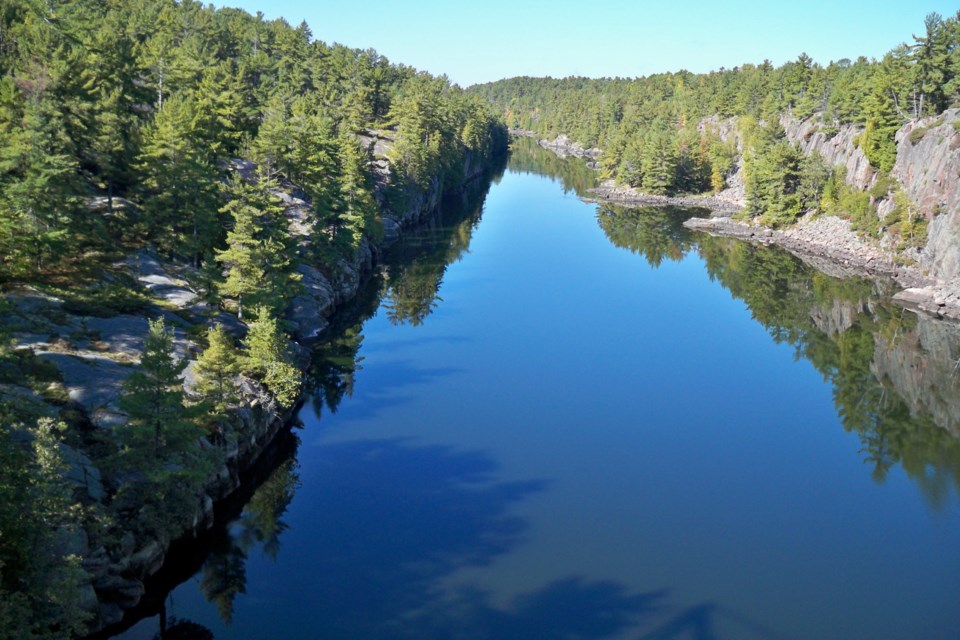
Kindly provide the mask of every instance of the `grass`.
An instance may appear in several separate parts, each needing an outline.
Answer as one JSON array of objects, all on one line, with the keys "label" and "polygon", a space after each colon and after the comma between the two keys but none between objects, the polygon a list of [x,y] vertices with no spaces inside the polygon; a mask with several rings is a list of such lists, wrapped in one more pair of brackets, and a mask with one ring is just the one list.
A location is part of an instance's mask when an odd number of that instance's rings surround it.
[{"label": "grass", "polygon": [[[929,131],[943,124],[943,117],[936,120],[929,125],[924,127],[918,127],[911,131],[909,138],[910,142],[915,145],[921,141]],[[956,129],[956,121],[954,125]]]}]

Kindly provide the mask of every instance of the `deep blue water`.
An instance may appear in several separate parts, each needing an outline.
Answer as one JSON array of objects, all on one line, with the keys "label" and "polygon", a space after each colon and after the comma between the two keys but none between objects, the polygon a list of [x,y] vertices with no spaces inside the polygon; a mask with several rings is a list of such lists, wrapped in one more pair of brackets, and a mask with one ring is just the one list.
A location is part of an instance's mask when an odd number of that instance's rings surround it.
[{"label": "deep blue water", "polygon": [[[876,363],[916,342],[921,359],[920,335],[933,329],[881,301],[876,284],[826,279],[782,252],[688,234],[678,224],[689,212],[652,212],[659,224],[648,230],[643,212],[606,211],[581,201],[563,182],[514,163],[487,194],[479,221],[469,218],[410,241],[407,258],[390,269],[379,308],[320,356],[332,400],[304,406],[296,458],[276,471],[196,576],[178,587],[167,601],[167,614],[205,626],[219,639],[398,638],[531,639],[960,638],[960,465],[944,410],[932,414]],[[955,382],[933,379],[942,406],[957,402]],[[158,627],[154,617],[121,637],[150,638]],[[824,320],[837,310],[853,310],[853,322]]]}]

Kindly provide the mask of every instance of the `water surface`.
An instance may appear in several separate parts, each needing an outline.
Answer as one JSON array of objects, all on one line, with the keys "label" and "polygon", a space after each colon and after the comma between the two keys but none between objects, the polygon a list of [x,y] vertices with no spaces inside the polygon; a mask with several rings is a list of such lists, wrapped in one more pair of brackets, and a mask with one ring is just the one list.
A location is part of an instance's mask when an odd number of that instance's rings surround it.
[{"label": "water surface", "polygon": [[[960,330],[890,306],[885,284],[835,279],[815,272],[784,252],[690,234],[681,224],[689,210],[597,208],[576,197],[592,179],[580,166],[526,146],[515,153],[503,178],[421,234],[408,238],[337,338],[317,351],[317,395],[301,412],[300,448],[258,490],[240,518],[222,532],[200,571],[167,598],[166,615],[204,627],[216,638],[401,638],[528,639],[955,638],[960,628],[960,447],[956,441],[960,403],[954,368],[960,353]],[[122,637],[150,638],[158,625],[156,618],[141,623]]]}]

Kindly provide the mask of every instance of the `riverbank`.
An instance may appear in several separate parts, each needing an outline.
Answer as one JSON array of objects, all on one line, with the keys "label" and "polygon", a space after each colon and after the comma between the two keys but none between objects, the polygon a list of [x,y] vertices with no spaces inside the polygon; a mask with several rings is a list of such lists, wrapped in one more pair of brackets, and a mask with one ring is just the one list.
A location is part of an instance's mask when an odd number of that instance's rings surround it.
[{"label": "riverbank", "polygon": [[915,263],[905,262],[904,257],[864,242],[850,227],[849,222],[833,216],[805,217],[794,226],[779,230],[722,217],[692,218],[683,224],[688,228],[718,236],[730,237],[781,247],[828,275],[839,277],[888,277],[905,289],[892,297],[895,301],[910,309],[942,318],[960,320],[960,283],[940,280],[929,275]]},{"label": "riverbank", "polygon": [[[70,439],[59,446],[72,498],[92,516],[62,531],[62,549],[80,559],[77,577],[78,606],[91,616],[87,631],[104,638],[128,625],[128,611],[137,610],[146,592],[145,583],[175,559],[169,550],[213,527],[223,504],[246,491],[264,455],[288,429],[303,396],[291,406],[281,405],[261,382],[245,375],[235,376],[239,399],[224,421],[222,434],[201,439],[197,446],[219,450],[216,466],[202,484],[184,530],[164,531],[137,527],[137,504],[117,504],[119,489],[139,479],[115,474],[105,462],[114,429],[128,420],[120,405],[126,379],[136,369],[144,350],[151,319],[162,318],[172,332],[175,356],[190,362],[182,377],[186,395],[194,394],[196,358],[203,349],[202,338],[212,324],[219,323],[238,341],[244,338],[247,326],[234,315],[208,302],[202,273],[191,265],[171,261],[146,246],[112,264],[96,287],[122,288],[125,297],[110,304],[92,304],[71,289],[60,291],[44,287],[18,286],[7,288],[1,302],[9,306],[3,321],[20,358],[50,378],[48,389],[31,381],[0,385],[0,401],[26,406],[39,415],[68,416]],[[381,131],[360,138],[368,145],[377,175],[374,195],[380,205],[384,234],[361,239],[355,251],[331,267],[314,264],[305,250],[299,266],[300,290],[285,314],[290,349],[305,379],[311,360],[311,344],[324,336],[329,326],[351,309],[367,282],[377,274],[384,252],[408,231],[430,222],[444,198],[466,192],[501,162],[503,155],[489,161],[465,153],[460,181],[452,185],[435,178],[423,187],[409,187],[400,198],[388,199],[389,165],[383,158],[392,139]],[[306,242],[312,232],[310,205],[296,184],[282,182],[273,193],[282,204],[292,235]],[[254,164],[234,159],[229,169],[241,177],[256,173]],[[135,209],[137,205],[116,198],[113,206]],[[95,199],[90,208],[103,205]]]},{"label": "riverbank", "polygon": [[706,208],[718,216],[731,216],[743,209],[743,204],[725,193],[715,194],[672,196],[648,194],[633,188],[616,184],[612,179],[603,182],[597,187],[589,191],[595,195],[582,199],[587,202],[598,203],[612,203],[628,206],[672,206],[688,208]]},{"label": "riverbank", "polygon": [[[693,218],[684,223],[688,228],[712,234],[782,247],[824,273],[840,277],[887,277],[905,289],[894,296],[895,301],[909,309],[936,317],[960,320],[960,281],[932,277],[921,265],[924,256],[919,252],[914,255],[887,251],[863,241],[850,227],[850,222],[832,216],[804,217],[793,226],[783,229],[775,229],[757,224],[735,220],[733,216],[743,210],[745,196],[741,179],[734,179],[734,186],[716,194],[670,196],[647,194],[637,189],[608,180],[589,190],[590,196],[582,198],[585,202],[601,204],[610,203],[626,206],[643,207],[671,206],[709,209],[711,218]],[[577,155],[565,136],[561,136],[566,144],[559,147],[541,140],[538,144],[562,157]],[[511,130],[511,134],[535,137],[533,133]]]}]

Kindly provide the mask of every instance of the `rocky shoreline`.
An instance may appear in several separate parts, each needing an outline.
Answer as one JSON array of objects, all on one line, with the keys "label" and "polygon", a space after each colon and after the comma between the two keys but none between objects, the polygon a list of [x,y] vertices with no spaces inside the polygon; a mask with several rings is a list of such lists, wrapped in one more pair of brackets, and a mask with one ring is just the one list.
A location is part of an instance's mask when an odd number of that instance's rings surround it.
[{"label": "rocky shoreline", "polygon": [[583,198],[584,202],[599,203],[612,203],[628,206],[672,206],[688,208],[702,208],[709,209],[715,216],[730,216],[742,210],[744,205],[723,192],[716,194],[673,196],[646,194],[636,189],[616,184],[613,180],[607,180],[591,190],[592,197]]},{"label": "rocky shoreline", "polygon": [[[904,288],[892,298],[906,308],[940,318],[960,320],[960,278],[936,278],[919,265],[930,265],[931,259],[925,252],[915,251],[916,255],[897,255],[866,243],[851,230],[848,222],[836,217],[803,218],[795,226],[781,230],[734,220],[732,216],[743,210],[745,195],[742,177],[739,171],[730,178],[731,187],[716,194],[673,196],[652,195],[608,180],[590,190],[593,195],[582,200],[593,203],[613,203],[625,206],[671,206],[709,209],[711,218],[694,218],[684,223],[688,228],[712,234],[780,246],[826,274],[839,276],[888,277]],[[799,123],[785,119],[788,136],[803,144],[804,153],[826,150],[825,156],[834,163],[847,166],[849,178],[857,187],[867,188],[875,177],[868,169],[861,150],[851,142],[852,134],[828,138],[816,135],[816,127],[809,122]],[[566,136],[560,136],[554,141],[539,140],[538,144],[562,157],[584,157],[581,146],[568,140]],[[902,148],[898,162],[907,164],[914,150],[907,134],[901,131],[897,138]],[[946,130],[950,122],[960,116],[960,111],[951,110],[933,124]],[[736,138],[735,127],[727,123],[719,123],[727,140]],[[511,130],[512,135],[536,137],[532,131]],[[596,149],[589,164],[594,169],[600,150]],[[931,196],[919,192],[916,199],[926,202]],[[715,119],[708,119],[706,125],[719,126]],[[937,224],[945,222],[946,215],[934,219]],[[943,156],[932,151],[928,150],[927,156]],[[914,126],[930,124],[922,121]]]},{"label": "rocky shoreline", "polygon": [[596,162],[602,152],[598,147],[585,148],[580,144],[572,140],[564,134],[560,134],[554,140],[540,139],[534,131],[512,128],[508,130],[511,136],[532,138],[536,140],[538,145],[551,151],[561,158],[574,157],[587,159],[589,168],[598,169]]},{"label": "rocky shoreline", "polygon": [[[140,312],[101,318],[70,313],[64,302],[28,288],[8,294],[15,316],[31,319],[32,332],[15,334],[19,348],[30,349],[36,357],[58,367],[71,408],[95,429],[108,431],[126,419],[117,406],[123,382],[142,352],[149,317],[162,316],[174,330],[177,357],[195,358],[200,348],[192,336],[211,321],[221,322],[234,336],[242,336],[246,328],[231,313],[214,314],[191,284],[190,268],[169,264],[148,251],[142,251],[116,266],[147,292],[152,302]],[[263,456],[288,429],[300,403],[288,408],[280,405],[261,383],[241,375],[238,379],[241,402],[232,412],[238,435],[225,447],[222,465],[206,482],[190,526],[174,540],[165,535],[139,538],[127,530],[118,541],[108,542],[78,526],[68,544],[81,559],[86,582],[80,585],[83,607],[95,616],[88,630],[96,637],[107,637],[132,623],[126,612],[138,610],[149,580],[167,565],[169,550],[211,528],[220,505],[234,499]],[[335,316],[351,306],[364,284],[373,276],[383,251],[432,215],[445,195],[458,193],[487,174],[492,165],[469,156],[464,159],[463,181],[449,189],[435,179],[426,188],[408,192],[404,209],[383,213],[385,232],[379,243],[363,238],[354,255],[327,272],[305,263],[300,266],[302,291],[289,306],[286,319],[291,330],[291,346],[304,372],[310,363],[310,343],[321,338]],[[70,468],[68,476],[80,501],[93,504],[108,501],[108,480],[82,450],[62,445],[64,459]],[[311,234],[309,205],[294,185],[283,184],[276,194],[282,201],[293,234]],[[194,387],[193,362],[184,373],[184,387],[188,392]],[[382,157],[383,138],[366,140],[375,156]],[[96,349],[69,336],[94,334]],[[252,164],[237,160],[232,168],[242,175],[252,169]],[[385,182],[390,168],[381,166],[380,178]],[[382,189],[374,194],[385,208]],[[0,394],[21,392],[17,389],[0,389]]]},{"label": "rocky shoreline", "polygon": [[781,247],[822,272],[835,277],[883,277],[891,279],[904,289],[893,297],[894,301],[909,309],[941,318],[960,320],[960,283],[940,280],[928,275],[915,263],[906,264],[902,257],[866,243],[851,230],[848,222],[834,216],[805,217],[794,226],[781,230],[734,220],[729,217],[722,216],[709,218],[692,218],[683,224],[688,228],[718,236],[729,237]]}]

